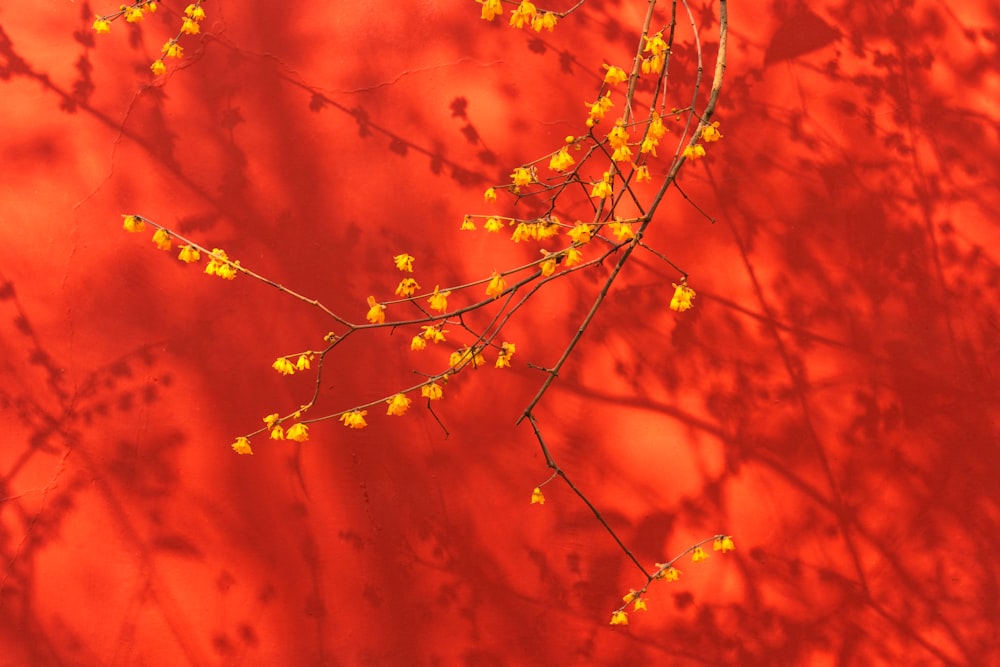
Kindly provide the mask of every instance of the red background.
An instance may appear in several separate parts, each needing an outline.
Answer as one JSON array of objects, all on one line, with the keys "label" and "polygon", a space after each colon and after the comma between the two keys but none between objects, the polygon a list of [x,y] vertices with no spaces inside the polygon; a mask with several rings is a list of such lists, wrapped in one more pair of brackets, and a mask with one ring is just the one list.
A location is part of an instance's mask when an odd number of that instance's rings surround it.
[{"label": "red background", "polygon": [[[735,536],[737,551],[684,570],[681,582],[653,586],[646,613],[633,613],[627,628],[607,625],[622,593],[644,582],[568,488],[551,484],[544,507],[527,505],[531,489],[549,475],[528,427],[512,425],[543,378],[524,363],[552,364],[593,298],[600,271],[540,299],[509,330],[519,350],[511,371],[478,370],[450,386],[439,412],[451,437],[423,410],[355,432],[328,422],[304,444],[257,442],[253,458],[233,455],[231,440],[305,400],[309,378],[280,378],[268,367],[277,355],[317,346],[331,325],[314,310],[250,279],[221,282],[158,252],[146,236],[122,233],[120,213],[141,212],[359,321],[369,294],[389,295],[398,279],[390,256],[413,253],[423,286],[465,283],[525,259],[524,248],[457,229],[465,212],[484,212],[481,190],[578,132],[606,62],[628,63],[645,3],[589,2],[550,36],[482,22],[472,1],[331,3],[317,6],[211,1],[202,37],[188,38],[181,65],[153,84],[147,67],[179,24],[180,3],[96,39],[89,24],[112,5],[10,3],[0,9],[0,415],[0,665],[520,665],[524,664],[983,665],[1000,663],[997,637],[998,411],[997,112],[1000,83],[996,3],[836,2],[808,9],[794,2],[734,3],[727,80],[717,113],[725,138],[681,172],[684,191],[719,222],[713,225],[673,192],[654,223],[649,242],[690,273],[697,307],[681,316],[666,309],[675,274],[647,255],[632,263],[540,412],[556,458],[648,567],[719,531]],[[407,333],[381,330],[339,353],[326,386],[331,411],[374,399],[413,380]],[[709,53],[718,30],[712,4],[695,3]]]}]

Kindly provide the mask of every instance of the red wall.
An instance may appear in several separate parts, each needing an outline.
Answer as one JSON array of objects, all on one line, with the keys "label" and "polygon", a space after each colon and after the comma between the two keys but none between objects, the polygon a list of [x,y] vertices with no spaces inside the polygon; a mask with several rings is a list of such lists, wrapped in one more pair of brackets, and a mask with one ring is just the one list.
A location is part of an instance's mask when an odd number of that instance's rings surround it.
[{"label": "red wall", "polygon": [[[255,442],[255,456],[235,456],[228,445],[271,412],[293,410],[311,390],[309,377],[280,378],[268,367],[277,355],[318,346],[331,325],[318,312],[244,276],[230,283],[205,276],[121,229],[121,212],[140,212],[360,321],[368,294],[390,294],[398,278],[390,257],[404,251],[416,256],[422,283],[459,284],[526,259],[524,248],[457,229],[464,212],[484,212],[481,190],[578,131],[606,62],[629,62],[643,8],[595,1],[542,36],[483,22],[473,1],[311,5],[210,1],[202,36],[186,38],[185,59],[155,82],[147,67],[177,26],[179,3],[97,39],[89,24],[112,5],[12,3],[0,9],[0,451],[0,665],[520,665],[524,664],[981,665],[1000,663],[997,641],[998,364],[998,14],[993,2],[840,3],[806,10],[791,2],[733,3],[727,78],[717,115],[726,138],[681,173],[682,188],[716,223],[672,192],[646,240],[690,273],[697,307],[681,315],[665,309],[676,274],[648,255],[636,258],[539,412],[557,459],[647,567],[718,531],[735,536],[736,552],[682,567],[682,581],[652,587],[646,613],[632,613],[627,628],[607,623],[623,592],[644,582],[585,506],[562,484],[547,486],[545,507],[527,505],[532,488],[549,475],[529,427],[512,425],[543,379],[524,362],[551,365],[592,301],[600,270],[527,308],[506,337],[519,345],[513,370],[478,369],[452,384],[438,411],[450,437],[424,409],[356,431],[318,423],[306,444]],[[413,383],[409,334],[380,330],[335,357],[324,390],[327,409],[340,410]],[[708,2],[695,8],[710,53],[718,26]],[[449,350],[438,349],[421,360],[443,364]]]}]

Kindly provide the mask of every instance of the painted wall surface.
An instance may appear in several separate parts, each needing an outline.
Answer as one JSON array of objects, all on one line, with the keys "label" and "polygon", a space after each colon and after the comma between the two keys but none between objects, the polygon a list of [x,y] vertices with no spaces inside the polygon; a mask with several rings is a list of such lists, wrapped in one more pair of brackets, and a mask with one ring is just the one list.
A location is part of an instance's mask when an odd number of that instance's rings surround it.
[{"label": "painted wall surface", "polygon": [[[512,425],[544,379],[524,361],[551,365],[592,302],[600,270],[537,300],[509,330],[521,359],[510,370],[480,369],[453,385],[437,411],[450,436],[425,409],[354,432],[330,421],[301,444],[260,442],[251,458],[229,450],[233,437],[260,427],[261,416],[302,403],[309,377],[280,378],[269,366],[277,355],[318,346],[331,324],[318,311],[251,279],[217,281],[121,229],[121,213],[141,212],[361,321],[368,294],[390,294],[398,278],[390,257],[404,251],[418,257],[422,280],[455,285],[524,260],[525,248],[457,228],[466,212],[483,212],[482,190],[578,132],[607,62],[629,63],[646,4],[590,0],[550,35],[485,23],[471,0],[299,4],[210,0],[203,34],[188,39],[181,63],[157,80],[147,70],[185,5],[167,2],[139,27],[116,23],[109,35],[92,34],[93,15],[117,8],[77,2],[3,3],[0,19],[0,665],[1000,665],[998,641],[1000,272],[997,8],[994,2],[733,2],[727,78],[716,116],[725,135],[705,159],[686,165],[679,182],[697,208],[672,191],[646,240],[690,273],[697,306],[682,315],[666,309],[676,275],[648,255],[631,264],[540,411],[554,454],[644,564],[660,561],[713,533],[733,534],[737,551],[683,569],[681,581],[657,585],[626,628],[607,624],[610,612],[641,577],[589,511],[563,484],[546,487],[546,505],[528,505],[531,489],[550,474],[527,425]],[[381,396],[413,378],[407,336],[380,329],[338,355],[324,389],[331,410]],[[717,14],[711,2],[694,3],[707,54],[716,47]],[[694,67],[678,53],[678,86]]]}]

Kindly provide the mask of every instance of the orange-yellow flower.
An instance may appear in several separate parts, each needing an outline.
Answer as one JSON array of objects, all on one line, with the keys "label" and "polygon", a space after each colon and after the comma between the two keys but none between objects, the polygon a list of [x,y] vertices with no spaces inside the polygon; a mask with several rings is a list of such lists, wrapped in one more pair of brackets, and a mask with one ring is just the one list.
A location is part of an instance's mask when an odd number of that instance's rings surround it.
[{"label": "orange-yellow flower", "polygon": [[110,21],[109,21],[102,17],[98,16],[92,25],[92,29],[98,34],[106,34],[110,32]]},{"label": "orange-yellow flower", "polygon": [[439,400],[443,398],[443,391],[440,385],[433,381],[432,383],[426,384],[421,387],[421,396],[431,400]]},{"label": "orange-yellow flower", "polygon": [[158,59],[153,62],[150,68],[153,73],[158,76],[163,75],[166,71],[166,67],[162,59]]},{"label": "orange-yellow flower", "polygon": [[482,6],[481,18],[488,21],[492,21],[497,15],[502,15],[503,11],[501,0],[477,0]]},{"label": "orange-yellow flower", "polygon": [[568,148],[564,146],[550,159],[549,168],[555,171],[560,172],[564,171],[573,165],[575,161],[569,153]]},{"label": "orange-yellow flower", "polygon": [[506,282],[501,274],[499,275],[495,270],[486,288],[486,296],[496,299],[503,293],[506,288]]},{"label": "orange-yellow flower", "polygon": [[503,342],[495,364],[495,368],[510,368],[510,359],[516,351],[516,347],[514,343]]},{"label": "orange-yellow flower", "polygon": [[364,428],[368,425],[364,418],[367,413],[367,410],[354,410],[349,412],[342,414],[339,419],[347,428],[358,429]]},{"label": "orange-yellow flower", "polygon": [[604,64],[602,67],[607,70],[604,78],[604,82],[610,85],[616,85],[627,80],[628,76],[624,70],[616,66]]},{"label": "orange-yellow flower", "polygon": [[499,232],[504,226],[502,221],[496,217],[489,217],[484,225],[485,229],[490,232]]},{"label": "orange-yellow flower", "polygon": [[510,25],[516,28],[521,28],[526,24],[530,25],[531,22],[537,14],[537,10],[534,4],[528,0],[522,0],[522,1],[512,15],[510,21]]},{"label": "orange-yellow flower", "polygon": [[714,142],[720,140],[724,136],[717,130],[720,124],[719,121],[715,121],[710,125],[708,125],[702,129],[701,136],[706,143]]},{"label": "orange-yellow flower", "polygon": [[232,445],[232,449],[238,454],[242,455],[253,454],[248,438],[244,437],[238,437]]},{"label": "orange-yellow flower", "polygon": [[159,228],[154,232],[152,240],[159,250],[170,250],[172,243],[170,235],[166,230]]},{"label": "orange-yellow flower", "polygon": [[610,622],[611,625],[628,625],[628,618],[627,613],[622,610],[614,611]]},{"label": "orange-yellow flower", "polygon": [[587,224],[581,222],[567,232],[574,243],[585,244],[590,242],[592,235],[592,228]]},{"label": "orange-yellow flower", "polygon": [[386,401],[388,406],[387,415],[394,416],[400,416],[404,415],[410,406],[411,400],[402,393],[398,393]]},{"label": "orange-yellow flower", "polygon": [[459,230],[466,231],[472,231],[476,230],[476,226],[474,221],[472,217],[468,215],[465,215],[462,223]]},{"label": "orange-yellow flower", "polygon": [[692,562],[696,563],[704,561],[708,559],[709,555],[702,547],[698,546],[699,547],[695,547],[692,553]]},{"label": "orange-yellow flower", "polygon": [[308,425],[300,423],[295,423],[285,431],[285,435],[286,439],[298,442],[305,442],[308,438]]},{"label": "orange-yellow flower", "polygon": [[698,159],[704,156],[707,153],[702,145],[698,144],[699,145],[685,147],[682,155],[686,158],[694,160]]},{"label": "orange-yellow flower", "polygon": [[529,185],[535,180],[531,170],[524,167],[516,167],[510,176],[515,187],[515,192],[519,192],[521,187]]},{"label": "orange-yellow flower", "polygon": [[484,200],[488,203],[496,202],[497,198],[496,191],[494,187],[489,187],[484,193]]},{"label": "orange-yellow flower", "polygon": [[290,375],[295,373],[295,367],[289,359],[285,357],[279,357],[272,365],[273,368],[282,375]]},{"label": "orange-yellow flower", "polygon": [[367,302],[369,306],[369,310],[366,316],[367,321],[373,324],[381,324],[385,322],[385,310],[386,306],[377,302],[373,296],[369,296]]},{"label": "orange-yellow flower", "polygon": [[393,256],[394,264],[398,270],[411,273],[413,272],[413,263],[415,258],[405,253]]},{"label": "orange-yellow flower", "polygon": [[713,550],[725,553],[728,551],[734,550],[735,547],[731,536],[717,536],[713,543]]},{"label": "orange-yellow flower", "polygon": [[532,492],[530,504],[545,504],[545,498],[542,492],[540,487],[535,487]]},{"label": "orange-yellow flower", "polygon": [[420,289],[420,285],[412,278],[403,278],[400,282],[395,290],[395,294],[398,296],[407,297],[413,296],[416,291]]},{"label": "orange-yellow flower", "polygon": [[145,228],[145,223],[141,217],[132,215],[123,215],[123,227],[126,231],[133,232],[142,232]]},{"label": "orange-yellow flower", "polygon": [[681,285],[673,284],[675,291],[672,297],[669,305],[670,309],[679,312],[683,312],[693,307],[692,301],[695,297],[697,292],[683,283]]},{"label": "orange-yellow flower", "polygon": [[450,294],[450,291],[439,292],[439,286],[436,285],[433,292],[428,299],[431,309],[440,312],[446,312],[448,308],[447,299]]}]

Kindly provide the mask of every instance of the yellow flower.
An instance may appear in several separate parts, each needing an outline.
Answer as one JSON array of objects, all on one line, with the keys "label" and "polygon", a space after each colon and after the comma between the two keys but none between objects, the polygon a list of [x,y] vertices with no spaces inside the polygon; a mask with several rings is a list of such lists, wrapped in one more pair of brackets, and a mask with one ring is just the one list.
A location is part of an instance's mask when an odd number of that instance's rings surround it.
[{"label": "yellow flower", "polygon": [[241,455],[253,454],[248,438],[244,437],[238,437],[232,445],[232,450]]},{"label": "yellow flower", "polygon": [[495,217],[489,217],[484,226],[485,229],[490,232],[498,232],[504,227],[503,222],[499,219]]},{"label": "yellow flower", "polygon": [[398,270],[411,273],[413,272],[413,265],[414,257],[404,253],[399,255],[394,256],[393,260],[395,265]]},{"label": "yellow flower", "polygon": [[418,283],[412,278],[403,278],[400,282],[395,291],[395,294],[399,296],[408,297],[413,296],[420,287]]},{"label": "yellow flower", "polygon": [[554,273],[557,265],[557,261],[556,256],[549,256],[546,252],[546,259],[540,263],[541,276],[548,277]]},{"label": "yellow flower", "polygon": [[618,148],[627,144],[629,140],[628,134],[623,125],[623,121],[619,120],[611,131],[607,136],[609,143],[613,148]]},{"label": "yellow flower", "polygon": [[132,215],[123,215],[123,227],[126,231],[133,232],[142,232],[145,228],[145,223],[141,217]]},{"label": "yellow flower", "polygon": [[485,359],[480,351],[473,352],[470,348],[461,347],[449,356],[449,365],[457,370],[471,361],[475,368],[485,364]]},{"label": "yellow flower", "polygon": [[658,145],[658,140],[648,135],[642,142],[640,149],[640,153],[650,153],[654,156],[657,156],[656,149]]},{"label": "yellow flower", "polygon": [[538,235],[537,224],[531,223],[519,222],[515,228],[511,238],[516,244],[524,240],[538,239]]},{"label": "yellow flower", "polygon": [[433,325],[425,325],[421,327],[423,330],[422,334],[423,339],[429,340],[435,343],[445,341],[446,339],[444,334],[449,332],[442,330],[439,326]]},{"label": "yellow flower", "polygon": [[693,289],[682,283],[681,285],[673,284],[675,291],[669,305],[670,309],[679,312],[683,312],[693,307],[692,299],[697,295]]},{"label": "yellow flower", "polygon": [[496,191],[494,187],[489,187],[484,193],[484,200],[489,203],[496,202],[497,198]]},{"label": "yellow flower", "polygon": [[604,82],[610,85],[616,85],[627,80],[628,76],[624,70],[616,66],[604,64],[602,67],[607,70],[604,78]]},{"label": "yellow flower", "polygon": [[534,180],[533,173],[527,168],[523,167],[519,167],[514,169],[511,175],[511,178],[515,187],[515,192],[520,192],[520,187],[530,185]]},{"label": "yellow flower", "polygon": [[610,172],[605,172],[602,181],[595,183],[590,194],[591,197],[603,199],[612,195],[613,191]]},{"label": "yellow flower", "polygon": [[667,129],[663,123],[660,115],[655,110],[651,114],[651,121],[647,132],[647,136],[656,140],[661,139],[667,131]]},{"label": "yellow flower", "polygon": [[439,292],[439,286],[436,285],[432,294],[428,299],[431,309],[440,312],[446,312],[448,307],[447,304],[447,299],[450,294],[450,291]]},{"label": "yellow flower", "polygon": [[662,30],[651,36],[645,36],[646,43],[643,52],[651,54],[642,61],[641,68],[643,73],[660,73],[665,63],[665,55],[669,50],[667,44],[663,39]]},{"label": "yellow flower", "polygon": [[499,354],[495,363],[495,368],[510,368],[510,359],[516,351],[516,347],[514,343],[503,342]]},{"label": "yellow flower", "polygon": [[410,346],[411,350],[415,351],[419,351],[425,349],[427,344],[425,339],[418,335],[412,338]]},{"label": "yellow flower", "polygon": [[381,324],[385,322],[385,306],[376,301],[373,296],[369,296],[367,302],[369,306],[369,310],[366,316],[367,321],[373,324]]},{"label": "yellow flower", "polygon": [[564,146],[550,159],[549,168],[556,172],[560,172],[564,171],[573,165],[575,161],[570,154],[567,147]]},{"label": "yellow flower", "polygon": [[538,14],[531,19],[531,27],[537,32],[541,32],[542,29],[546,29],[551,32],[552,32],[558,21],[558,16],[552,12],[546,12]]},{"label": "yellow flower", "polygon": [[149,2],[143,9],[151,13],[155,13],[157,9],[157,3],[155,2]]},{"label": "yellow flower", "polygon": [[703,146],[699,144],[699,145],[685,147],[683,153],[683,157],[695,160],[700,158],[704,156],[706,152]]},{"label": "yellow flower", "polygon": [[353,429],[361,429],[366,427],[367,423],[364,418],[367,413],[367,410],[353,410],[353,411],[345,413],[340,416],[340,421],[347,427]]},{"label": "yellow flower", "polygon": [[527,0],[522,0],[518,7],[511,16],[510,25],[516,28],[521,28],[525,25],[531,23],[537,13],[537,9],[533,3]]},{"label": "yellow flower", "polygon": [[285,439],[292,440],[298,442],[305,442],[308,438],[308,425],[301,423],[296,423],[289,427],[285,433]]},{"label": "yellow flower", "polygon": [[709,555],[702,547],[698,546],[699,547],[695,547],[692,553],[692,562],[696,563],[704,561],[708,559]]},{"label": "yellow flower", "polygon": [[718,120],[703,128],[701,134],[702,139],[707,143],[718,141],[720,139],[724,136],[717,130],[720,124]]},{"label": "yellow flower", "polygon": [[402,393],[398,393],[386,401],[388,406],[387,415],[392,416],[400,416],[404,415],[410,406],[411,400]]},{"label": "yellow flower", "polygon": [[637,168],[636,173],[636,182],[651,181],[651,175],[649,171],[648,166],[642,165]]},{"label": "yellow flower", "polygon": [[499,297],[506,288],[506,283],[502,275],[494,271],[486,289],[486,295],[495,299]]},{"label": "yellow flower", "polygon": [[570,230],[567,233],[574,243],[585,244],[590,242],[592,231],[591,227],[585,223],[580,222]]},{"label": "yellow flower", "polygon": [[682,572],[671,566],[665,569],[662,574],[662,577],[665,581],[670,582],[678,581],[681,573]]},{"label": "yellow flower", "polygon": [[290,375],[295,373],[295,367],[290,360],[285,357],[279,357],[272,365],[273,368],[282,375]]},{"label": "yellow flower", "polygon": [[186,16],[196,21],[202,21],[206,16],[204,10],[200,6],[200,2],[194,4],[190,4],[185,8],[184,13]]},{"label": "yellow flower", "polygon": [[627,613],[622,610],[614,611],[610,622],[611,625],[628,625],[628,618]]},{"label": "yellow flower", "polygon": [[124,7],[124,16],[126,21],[130,23],[138,22],[143,20],[144,16],[142,10],[136,7],[132,6],[133,7]]},{"label": "yellow flower", "polygon": [[267,428],[271,428],[279,421],[280,417],[279,413],[276,412],[264,417],[262,420],[265,424]]},{"label": "yellow flower", "polygon": [[619,241],[623,241],[627,239],[635,238],[635,234],[630,223],[625,223],[618,221],[614,221],[609,223],[608,222],[608,227]]},{"label": "yellow flower", "polygon": [[99,34],[106,34],[110,32],[110,21],[109,21],[102,17],[98,16],[92,25],[92,29]]},{"label": "yellow flower", "polygon": [[559,235],[560,227],[558,219],[553,216],[549,216],[535,225],[535,233],[540,241],[541,240],[553,237]]},{"label": "yellow flower", "polygon": [[185,18],[182,23],[181,32],[184,34],[192,35],[200,33],[200,27],[198,23],[193,20],[189,18]]},{"label": "yellow flower", "polygon": [[501,0],[476,0],[483,5],[481,14],[481,18],[488,21],[492,21],[497,15],[502,15],[503,11]]},{"label": "yellow flower", "polygon": [[166,67],[162,59],[157,59],[150,67],[151,71],[158,76],[163,75],[166,71]]},{"label": "yellow flower", "polygon": [[474,221],[472,217],[468,215],[465,215],[459,230],[475,230],[476,226]]},{"label": "yellow flower", "polygon": [[209,275],[215,275],[221,278],[231,280],[235,278],[237,272],[234,266],[239,267],[239,261],[231,262],[226,254],[222,249],[214,248],[211,253],[209,262],[205,269],[205,273]]},{"label": "yellow flower", "polygon": [[285,440],[285,433],[283,427],[279,425],[275,425],[270,431],[269,438],[275,440]]},{"label": "yellow flower", "polygon": [[713,543],[713,550],[725,553],[728,551],[734,550],[735,547],[731,536],[717,536]]},{"label": "yellow flower", "polygon": [[159,250],[170,250],[172,243],[169,233],[160,227],[153,235],[152,240]]},{"label": "yellow flower", "polygon": [[439,400],[443,398],[443,391],[440,385],[434,382],[421,386],[421,396],[429,399],[430,400]]},{"label": "yellow flower", "polygon": [[297,359],[295,366],[297,370],[301,371],[310,369],[310,359],[311,355],[301,354]]},{"label": "yellow flower", "polygon": [[630,147],[625,145],[615,149],[612,155],[612,160],[616,162],[630,162],[632,159],[632,151]]},{"label": "yellow flower", "polygon": [[165,55],[167,57],[181,58],[183,53],[183,48],[173,38],[166,43],[164,45],[161,50]]},{"label": "yellow flower", "polygon": [[634,602],[634,611],[646,611],[647,609],[646,603],[644,599],[640,598],[636,598]]},{"label": "yellow flower", "polygon": [[542,492],[540,487],[535,487],[532,492],[530,504],[545,504],[545,498]]},{"label": "yellow flower", "polygon": [[577,248],[573,247],[565,251],[565,266],[570,267],[579,264],[582,260],[582,252]]},{"label": "yellow flower", "polygon": [[610,98],[610,90],[605,95],[593,103],[586,103],[590,109],[586,123],[588,127],[592,127],[603,119],[608,109],[614,106]]}]

